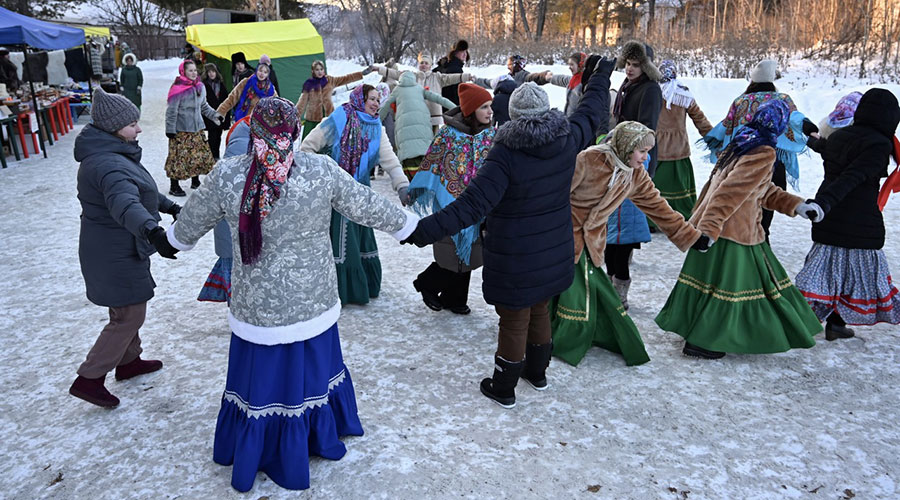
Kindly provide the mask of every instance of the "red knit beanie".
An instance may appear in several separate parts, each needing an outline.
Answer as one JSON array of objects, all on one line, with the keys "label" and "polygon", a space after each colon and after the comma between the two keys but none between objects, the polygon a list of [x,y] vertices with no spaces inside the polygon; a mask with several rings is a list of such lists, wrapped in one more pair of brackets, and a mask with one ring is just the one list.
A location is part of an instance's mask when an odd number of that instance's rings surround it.
[{"label": "red knit beanie", "polygon": [[458,89],[461,111],[464,116],[472,115],[476,110],[486,102],[493,100],[493,96],[485,89],[477,85],[469,83],[460,83]]}]

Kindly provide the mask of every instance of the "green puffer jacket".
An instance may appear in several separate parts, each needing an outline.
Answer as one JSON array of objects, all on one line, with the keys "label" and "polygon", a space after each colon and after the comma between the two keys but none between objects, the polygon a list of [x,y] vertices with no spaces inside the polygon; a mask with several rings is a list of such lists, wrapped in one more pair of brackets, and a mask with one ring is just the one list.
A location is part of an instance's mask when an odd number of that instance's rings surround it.
[{"label": "green puffer jacket", "polygon": [[401,76],[399,82],[388,99],[381,107],[380,114],[382,121],[391,111],[391,104],[396,102],[395,131],[395,140],[398,150],[397,156],[401,162],[406,159],[425,155],[433,139],[430,111],[425,100],[437,103],[448,109],[455,107],[452,101],[425,89],[416,83],[416,75],[411,72],[404,72]]}]

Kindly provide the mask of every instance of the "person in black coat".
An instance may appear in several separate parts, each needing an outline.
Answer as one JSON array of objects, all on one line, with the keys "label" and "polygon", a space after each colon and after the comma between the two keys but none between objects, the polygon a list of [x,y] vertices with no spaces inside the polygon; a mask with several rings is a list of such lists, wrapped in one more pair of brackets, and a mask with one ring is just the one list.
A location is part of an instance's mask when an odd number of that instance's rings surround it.
[{"label": "person in black coat", "polygon": [[245,54],[242,52],[237,52],[231,55],[232,90],[241,81],[245,78],[248,78],[254,74],[256,70],[247,61]]},{"label": "person in black coat", "polygon": [[[661,78],[661,74],[652,61],[654,52],[650,46],[640,42],[632,40],[625,44],[618,59],[617,69],[625,69],[626,79],[618,91],[613,110],[613,115],[616,124],[625,121],[636,121],[646,126],[655,132],[657,128],[659,116],[662,108],[662,91],[658,83]],[[655,173],[657,161],[657,146],[650,151],[650,163],[648,171],[652,177]]]},{"label": "person in black coat", "polygon": [[9,59],[9,51],[5,48],[0,47],[0,83],[5,84],[8,92],[14,92],[18,89],[20,82],[17,68],[13,62]]},{"label": "person in black coat", "polygon": [[[215,110],[227,97],[229,93],[225,85],[217,66],[211,63],[207,63],[204,68],[201,78],[206,89],[206,95],[207,103]],[[214,159],[218,161],[220,157],[221,138],[223,131],[230,129],[231,114],[229,110],[221,124],[203,117],[207,132],[208,143]]]},{"label": "person in black coat", "polygon": [[550,110],[547,94],[531,81],[512,92],[509,107],[511,121],[500,127],[484,164],[462,195],[442,210],[419,221],[417,228],[405,242],[423,246],[436,242],[486,218],[483,252],[483,293],[486,302],[494,306],[500,318],[498,346],[493,377],[481,382],[482,393],[507,409],[515,405],[515,388],[520,375],[540,391],[547,386],[545,374],[552,349],[548,301],[568,288],[573,280],[574,245],[569,194],[577,154],[593,142],[594,133],[609,114],[609,80],[615,61],[592,55],[585,74],[586,90],[579,108],[569,118],[557,109]]},{"label": "person in black coat", "polygon": [[900,323],[900,295],[892,284],[886,258],[882,249],[885,242],[885,229],[883,216],[878,204],[880,180],[888,175],[887,169],[895,140],[894,135],[900,121],[900,109],[897,99],[889,90],[874,88],[863,95],[854,114],[852,124],[833,132],[827,139],[818,136],[816,127],[810,122],[804,122],[804,132],[811,136],[807,144],[821,155],[824,161],[824,179],[813,200],[807,201],[812,227],[813,246],[808,255],[804,267],[796,278],[796,284],[821,320],[826,320],[826,340],[851,337],[855,334],[846,324]]},{"label": "person in black coat", "polygon": [[[433,71],[446,74],[457,73],[463,73],[463,66],[469,62],[468,44],[466,40],[459,40],[451,49],[447,56],[440,59],[437,66]],[[441,91],[442,96],[450,100],[456,105],[460,104],[458,92],[458,84],[444,86]]]},{"label": "person in black coat", "polygon": [[124,96],[108,94],[98,87],[92,98],[91,124],[85,126],[76,139],[74,149],[75,160],[81,162],[77,175],[77,191],[82,210],[79,243],[79,258],[89,301],[109,309],[109,321],[78,370],[78,376],[70,388],[70,394],[102,407],[116,407],[120,401],[104,387],[106,374],[115,367],[117,381],[160,370],[162,361],[141,359],[141,341],[138,331],[145,320],[147,303],[154,295],[155,283],[150,272],[150,257],[155,251],[167,258],[175,258],[176,251],[168,242],[165,231],[159,224],[161,212],[176,215],[181,208],[158,191],[156,181],[140,162],[142,150],[135,139],[141,130],[138,124],[140,110]]},{"label": "person in black coat", "polygon": [[494,114],[494,121],[496,125],[500,126],[510,121],[509,110],[509,102],[511,94],[519,85],[510,77],[504,77],[498,81],[493,91],[494,95],[494,99],[491,106]]}]

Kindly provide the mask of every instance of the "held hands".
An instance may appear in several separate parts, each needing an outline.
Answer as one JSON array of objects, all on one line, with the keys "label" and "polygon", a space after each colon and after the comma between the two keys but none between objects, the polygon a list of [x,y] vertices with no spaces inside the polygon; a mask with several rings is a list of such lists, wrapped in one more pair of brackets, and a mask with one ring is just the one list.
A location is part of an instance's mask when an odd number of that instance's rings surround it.
[{"label": "held hands", "polygon": [[804,135],[812,137],[818,137],[819,128],[812,122],[808,118],[804,118],[802,122],[802,131]]},{"label": "held hands", "polygon": [[179,252],[168,241],[166,234],[166,230],[160,226],[156,226],[148,235],[149,242],[153,244],[160,256],[174,260],[178,258],[174,255]]},{"label": "held hands", "polygon": [[217,124],[221,126],[225,121],[225,116],[217,112],[216,111],[215,118]]},{"label": "held hands", "polygon": [[819,223],[824,217],[824,211],[821,206],[812,199],[809,199],[804,202],[799,204],[795,210],[796,214],[804,218],[809,220],[813,223]]},{"label": "held hands", "polygon": [[424,239],[425,238],[421,231],[421,229],[417,226],[416,228],[410,236],[400,242],[402,244],[413,244],[421,248],[426,246],[430,243]]},{"label": "held hands", "polygon": [[697,241],[691,246],[691,248],[705,254],[715,242],[715,241],[705,234],[701,234]]},{"label": "held hands", "polygon": [[165,213],[167,213],[173,217],[173,221],[177,221],[177,216],[180,212],[182,209],[182,207],[176,203]]},{"label": "held hands", "polygon": [[411,200],[408,191],[408,187],[405,186],[398,189],[397,193],[402,206],[408,206]]}]

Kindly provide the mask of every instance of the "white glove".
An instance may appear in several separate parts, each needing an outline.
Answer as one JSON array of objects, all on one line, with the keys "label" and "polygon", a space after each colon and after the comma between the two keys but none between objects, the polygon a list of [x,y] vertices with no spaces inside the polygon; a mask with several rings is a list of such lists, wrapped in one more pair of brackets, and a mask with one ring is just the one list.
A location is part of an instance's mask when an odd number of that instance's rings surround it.
[{"label": "white glove", "polygon": [[225,120],[225,116],[217,112],[215,115],[215,119],[219,125],[222,125],[223,124]]},{"label": "white glove", "polygon": [[804,202],[799,204],[795,210],[796,214],[804,218],[808,219],[813,223],[818,223],[825,217],[824,211],[818,203],[810,199]]}]

